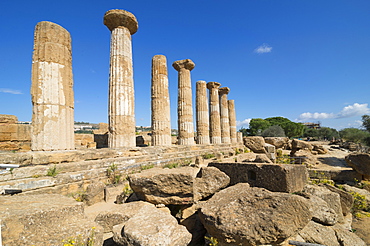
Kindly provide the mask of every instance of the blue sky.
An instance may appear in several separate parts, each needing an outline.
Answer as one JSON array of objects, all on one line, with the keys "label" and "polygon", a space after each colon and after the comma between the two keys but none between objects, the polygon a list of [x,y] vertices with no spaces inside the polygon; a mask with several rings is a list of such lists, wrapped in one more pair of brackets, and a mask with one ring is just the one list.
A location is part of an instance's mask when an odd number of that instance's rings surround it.
[{"label": "blue sky", "polygon": [[137,17],[139,24],[138,32],[132,36],[136,108],[136,126],[150,126],[150,108],[151,58],[158,53],[167,56],[169,74],[172,127],[177,128],[177,73],[172,67],[173,61],[190,58],[196,65],[192,73],[193,93],[197,80],[216,81],[230,88],[229,99],[235,99],[237,118],[240,126],[247,127],[248,119],[281,116],[293,121],[312,122],[320,121],[322,125],[338,129],[360,126],[361,115],[370,113],[370,0],[349,0],[198,0],[176,1],[159,0],[111,1],[78,0],[50,1],[9,1],[1,0],[0,5],[0,108],[0,114],[14,114],[21,121],[31,121],[32,109],[30,93],[34,26],[40,21],[52,21],[62,26],[70,32],[72,37],[74,86],[75,94],[75,121],[107,122],[108,114],[109,45],[110,31],[103,24],[103,15],[109,9],[123,9],[131,12]]}]

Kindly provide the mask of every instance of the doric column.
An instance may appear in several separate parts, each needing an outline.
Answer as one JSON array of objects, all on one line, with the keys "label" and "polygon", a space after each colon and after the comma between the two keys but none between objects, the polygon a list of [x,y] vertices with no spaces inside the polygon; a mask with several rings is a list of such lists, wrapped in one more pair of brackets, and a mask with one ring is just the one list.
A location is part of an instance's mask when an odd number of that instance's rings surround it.
[{"label": "doric column", "polygon": [[236,122],[235,104],[234,100],[228,100],[228,107],[229,115],[230,131],[230,135],[231,143],[237,143],[237,139]]},{"label": "doric column", "polygon": [[109,97],[109,137],[108,144],[110,148],[129,147],[136,147],[134,101],[134,89],[133,72],[132,57],[131,36],[138,30],[138,22],[133,14],[124,10],[120,10],[116,9],[107,11],[104,16],[104,25],[106,25],[111,32],[110,57]]},{"label": "doric column", "polygon": [[197,81],[196,84],[196,116],[197,138],[197,144],[210,144],[209,129],[209,113],[207,95],[207,86],[205,81]]},{"label": "doric column", "polygon": [[243,145],[243,133],[241,132],[237,132],[237,141],[238,143],[242,143]]},{"label": "doric column", "polygon": [[168,87],[168,82],[167,63],[165,55],[157,55],[152,58],[152,80],[151,91],[152,127],[152,146],[160,146],[171,145],[171,136],[170,113],[170,103]]},{"label": "doric column", "polygon": [[196,66],[189,58],[184,60],[179,60],[174,62],[173,66],[178,72],[178,145],[195,145],[194,138],[193,110],[192,107],[192,99],[191,80],[190,71]]},{"label": "doric column", "polygon": [[219,88],[220,104],[220,108],[221,128],[221,142],[224,143],[230,143],[230,128],[229,119],[228,102],[228,98],[227,96],[230,90],[228,87],[221,87],[223,88]]},{"label": "doric column", "polygon": [[74,106],[73,83],[72,67],[71,44],[71,38],[69,32],[62,27],[52,22],[43,21],[36,25],[34,36],[34,48],[32,66],[32,81],[31,92],[33,108],[31,142],[31,149],[36,151],[65,150],[74,149]]},{"label": "doric column", "polygon": [[220,117],[219,95],[219,94],[218,90],[220,86],[220,83],[216,82],[209,82],[207,83],[207,87],[209,90],[209,95],[210,115],[210,140],[211,144],[220,144],[221,142],[221,138]]}]

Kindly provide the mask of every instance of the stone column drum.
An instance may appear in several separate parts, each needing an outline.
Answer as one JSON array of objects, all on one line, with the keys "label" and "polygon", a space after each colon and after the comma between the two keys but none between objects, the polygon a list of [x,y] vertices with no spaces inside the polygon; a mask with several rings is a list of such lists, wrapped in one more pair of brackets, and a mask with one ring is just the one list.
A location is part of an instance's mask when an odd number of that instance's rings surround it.
[{"label": "stone column drum", "polygon": [[221,128],[221,142],[224,143],[229,143],[231,142],[230,137],[230,128],[229,119],[228,102],[228,98],[227,96],[230,90],[228,87],[223,87],[219,89],[220,103],[220,108]]},{"label": "stone column drum", "polygon": [[196,117],[197,139],[197,144],[210,144],[209,129],[209,113],[207,95],[207,86],[205,81],[196,81]]},{"label": "stone column drum", "polygon": [[171,135],[170,112],[170,103],[168,87],[168,82],[167,63],[165,55],[157,55],[152,58],[152,80],[151,91],[152,127],[152,146],[164,146],[171,145]]},{"label": "stone column drum", "polygon": [[73,82],[72,68],[71,39],[69,32],[62,27],[52,22],[43,21],[36,25],[34,36],[34,48],[32,62],[32,81],[31,92],[33,108],[31,142],[31,149],[35,151],[70,150],[75,148],[74,139],[74,105]]},{"label": "stone column drum", "polygon": [[178,72],[178,145],[194,145],[194,128],[193,117],[192,100],[191,79],[190,72],[195,66],[192,60],[188,59],[183,60],[174,61],[173,66]]},{"label": "stone column drum", "polygon": [[106,25],[111,32],[110,55],[109,97],[109,135],[108,146],[111,148],[128,147],[132,147],[136,146],[136,133],[134,106],[134,91],[133,70],[132,57],[131,36],[138,30],[138,22],[133,14],[124,10],[114,9],[106,12],[104,16],[104,25]]},{"label": "stone column drum", "polygon": [[228,100],[228,108],[229,114],[230,132],[230,137],[231,143],[237,143],[237,136],[236,123],[236,119],[235,104],[234,100]]},{"label": "stone column drum", "polygon": [[237,142],[243,144],[243,133],[241,132],[237,132]]},{"label": "stone column drum", "polygon": [[219,94],[218,90],[220,86],[220,83],[216,82],[209,82],[207,83],[207,87],[209,90],[209,94],[210,116],[210,140],[211,144],[221,144],[221,138],[220,117],[219,95]]}]

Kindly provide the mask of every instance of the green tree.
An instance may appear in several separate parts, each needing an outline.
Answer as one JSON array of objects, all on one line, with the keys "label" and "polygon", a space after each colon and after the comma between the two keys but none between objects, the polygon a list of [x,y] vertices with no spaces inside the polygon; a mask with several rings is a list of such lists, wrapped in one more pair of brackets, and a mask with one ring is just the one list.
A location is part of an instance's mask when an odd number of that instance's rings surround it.
[{"label": "green tree", "polygon": [[304,131],[304,132],[303,136],[306,137],[315,138],[319,138],[319,134],[318,129],[310,128],[306,127]]},{"label": "green tree", "polygon": [[347,128],[340,130],[339,133],[341,137],[342,138],[347,141],[349,141],[357,143],[365,143],[366,145],[367,138],[369,138],[370,137],[370,133],[366,131],[355,128]]},{"label": "green tree", "polygon": [[330,140],[334,138],[339,138],[339,134],[337,130],[332,128],[326,127],[321,127],[318,131],[320,139],[325,139]]},{"label": "green tree", "polygon": [[292,122],[288,119],[283,117],[272,117],[264,119],[269,122],[271,126],[276,125],[278,125],[282,127],[283,129],[285,124],[291,123]]},{"label": "green tree", "polygon": [[297,137],[299,137],[303,135],[305,128],[304,124],[292,122],[287,122],[281,127],[284,129],[285,133],[288,138]]},{"label": "green tree", "polygon": [[253,136],[260,136],[264,130],[270,127],[271,126],[269,122],[263,119],[259,118],[254,118],[256,119],[251,119],[250,123],[249,124],[248,135]]},{"label": "green tree", "polygon": [[362,118],[362,125],[369,133],[370,131],[370,115],[363,115]]},{"label": "green tree", "polygon": [[285,137],[285,134],[284,130],[281,126],[277,125],[272,125],[274,126],[271,126],[262,132],[262,136],[265,137]]}]

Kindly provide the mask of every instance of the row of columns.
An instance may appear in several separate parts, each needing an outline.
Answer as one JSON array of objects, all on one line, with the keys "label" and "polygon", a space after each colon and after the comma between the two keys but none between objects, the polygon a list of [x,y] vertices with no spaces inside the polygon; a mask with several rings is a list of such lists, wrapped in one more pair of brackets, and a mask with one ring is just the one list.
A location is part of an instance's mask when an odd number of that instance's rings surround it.
[{"label": "row of columns", "polygon": [[[32,75],[32,86],[31,90],[33,107],[32,128],[32,150],[63,150],[74,149],[74,136],[73,132],[74,118],[74,107],[71,44],[70,34],[65,29],[58,25],[50,22],[39,22],[35,30]],[[136,146],[136,129],[134,107],[134,90],[131,36],[138,30],[138,22],[133,14],[124,10],[108,10],[104,16],[104,23],[111,32],[108,116],[109,123],[108,144],[110,148],[129,147]],[[234,101],[226,98],[230,90],[226,87],[220,88],[220,83],[212,82],[198,81],[196,91],[196,106],[197,144],[208,144],[235,143],[237,138]],[[169,100],[167,67],[166,56],[158,55],[152,58],[152,84],[151,88],[152,102],[152,145],[171,145],[170,104]],[[196,65],[189,59],[175,61],[172,65],[178,72],[178,145],[194,145],[194,131],[191,80],[190,72]],[[209,89],[209,112],[206,87]]]}]

